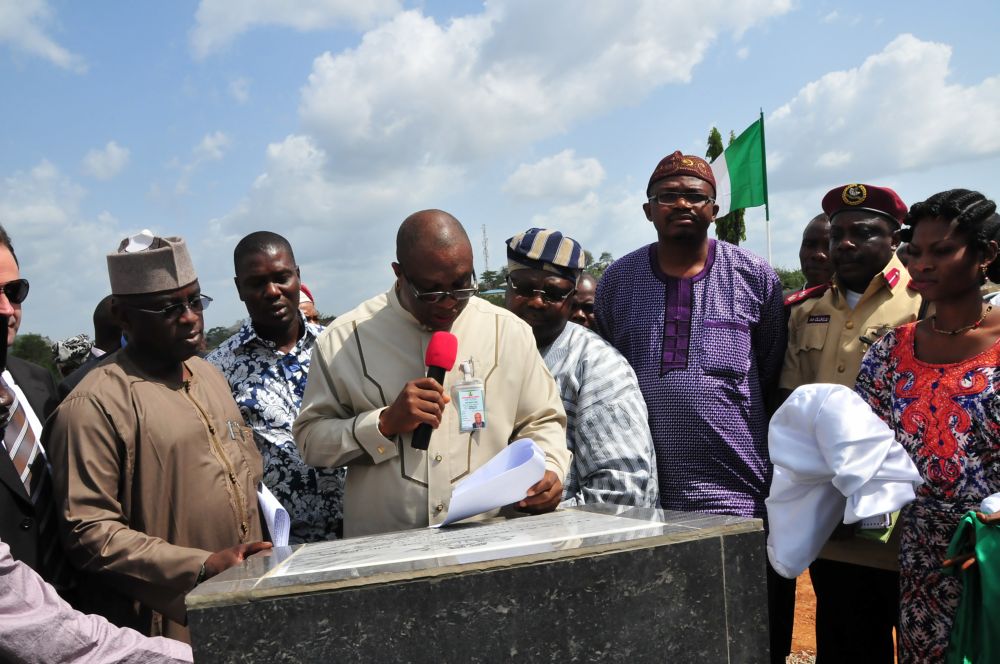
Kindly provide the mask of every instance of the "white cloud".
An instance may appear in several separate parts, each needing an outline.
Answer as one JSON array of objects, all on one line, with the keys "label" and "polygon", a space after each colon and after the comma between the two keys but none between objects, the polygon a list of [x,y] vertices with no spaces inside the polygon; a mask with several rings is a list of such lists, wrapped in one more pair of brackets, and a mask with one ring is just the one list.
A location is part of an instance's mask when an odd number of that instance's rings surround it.
[{"label": "white cloud", "polygon": [[[302,95],[300,114],[304,128],[330,156],[330,167],[343,172],[383,173],[387,169],[429,164],[465,164],[507,153],[541,138],[565,133],[576,123],[628,104],[639,103],[650,91],[666,84],[687,82],[713,43],[723,32],[738,35],[760,21],[790,9],[788,0],[734,3],[709,0],[689,9],[680,7],[664,22],[661,2],[647,0],[632,3],[625,12],[619,4],[562,2],[490,2],[483,13],[455,19],[443,25],[417,11],[406,11],[365,34],[358,47],[336,54],[326,53],[317,58]],[[571,40],[551,35],[572,35]]]},{"label": "white cloud", "polygon": [[181,174],[174,188],[175,194],[182,195],[188,193],[191,176],[206,162],[219,161],[223,159],[232,142],[228,135],[221,131],[216,131],[205,135],[199,143],[192,151],[192,159],[180,167]]},{"label": "white cloud", "polygon": [[100,180],[109,180],[116,176],[125,166],[128,162],[130,157],[130,149],[119,146],[114,140],[108,142],[103,149],[92,149],[85,155],[82,165],[83,171],[90,176]]},{"label": "white cloud", "polygon": [[45,0],[0,0],[0,44],[6,44],[14,50],[45,59],[59,67],[79,73],[86,71],[86,64],[83,59],[57,43],[44,30],[54,20],[54,13]]},{"label": "white cloud", "polygon": [[239,77],[229,82],[228,88],[229,94],[240,104],[244,104],[249,100],[250,92],[250,80],[244,77]]},{"label": "white cloud", "polygon": [[568,149],[532,164],[521,164],[505,183],[503,190],[515,196],[526,198],[557,197],[574,196],[597,186],[604,180],[605,173],[599,161],[593,158],[576,158],[574,150]]},{"label": "white cloud", "polygon": [[748,47],[743,47],[738,50],[736,54],[738,59],[745,60],[749,57],[750,51]]},{"label": "white cloud", "polygon": [[190,32],[190,42],[194,56],[200,59],[226,47],[241,34],[257,27],[272,25],[287,27],[302,31],[320,30],[341,26],[366,28],[375,20],[389,16],[399,10],[399,0],[256,0],[202,0],[198,7],[195,17],[196,24]]},{"label": "white cloud", "polygon": [[[377,178],[359,178],[331,173],[328,155],[308,136],[292,135],[267,147],[265,171],[257,178],[244,200],[229,214],[211,221],[207,238],[201,242],[199,250],[207,256],[227,255],[242,236],[255,230],[270,229],[283,234],[292,244],[305,282],[316,289],[321,311],[341,313],[354,304],[389,287],[393,280],[389,264],[393,260],[395,231],[406,215],[425,207],[462,178],[461,170],[439,167],[423,168],[409,173],[400,171]],[[216,261],[205,261],[206,281],[219,293],[232,291],[231,265],[218,266]],[[241,315],[237,301],[226,324]]]},{"label": "white cloud", "polygon": [[903,34],[854,69],[831,72],[804,86],[792,100],[772,113],[768,121],[768,137],[770,182],[777,188],[803,186],[818,182],[856,181],[948,164],[1000,155],[1000,76],[992,76],[969,86],[952,81],[950,71],[951,47]]},{"label": "white cloud", "polygon": [[832,23],[836,21],[839,17],[839,12],[835,10],[825,15],[822,19],[824,23]]},{"label": "white cloud", "polygon": [[95,218],[88,218],[79,211],[87,190],[64,175],[50,162],[43,161],[28,171],[18,171],[0,181],[0,221],[11,236],[20,264],[21,274],[31,282],[31,292],[25,306],[21,332],[37,331],[60,338],[83,332],[91,333],[90,317],[94,306],[109,290],[105,257],[125,234],[112,214],[105,210]]}]

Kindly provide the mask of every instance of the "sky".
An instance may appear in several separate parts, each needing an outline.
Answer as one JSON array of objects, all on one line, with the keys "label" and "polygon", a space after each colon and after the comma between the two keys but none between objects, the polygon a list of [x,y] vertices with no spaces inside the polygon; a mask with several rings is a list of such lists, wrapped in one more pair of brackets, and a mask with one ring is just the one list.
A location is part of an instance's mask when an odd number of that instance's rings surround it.
[{"label": "sky", "polygon": [[1000,197],[1000,61],[995,48],[1000,2],[965,0],[947,6],[920,0],[878,3],[775,0],[673,0],[428,2],[393,0],[165,0],[159,2],[0,0],[0,221],[13,238],[23,277],[32,282],[20,329],[58,339],[89,331],[92,308],[109,291],[105,255],[142,228],[187,239],[204,292],[216,299],[205,315],[207,327],[228,326],[247,314],[233,287],[232,249],[242,236],[269,229],[290,239],[303,277],[324,314],[339,314],[391,286],[395,233],[403,218],[417,210],[439,207],[457,216],[472,238],[478,272],[505,264],[505,239],[532,226],[557,228],[595,254],[623,255],[656,239],[641,210],[647,179],[660,158],[676,150],[703,155],[710,127],[738,133],[764,113],[771,221],[761,208],[748,210],[747,248],[781,267],[796,268],[799,236],[827,190],[854,181],[893,187],[909,205],[947,188],[964,187]]}]

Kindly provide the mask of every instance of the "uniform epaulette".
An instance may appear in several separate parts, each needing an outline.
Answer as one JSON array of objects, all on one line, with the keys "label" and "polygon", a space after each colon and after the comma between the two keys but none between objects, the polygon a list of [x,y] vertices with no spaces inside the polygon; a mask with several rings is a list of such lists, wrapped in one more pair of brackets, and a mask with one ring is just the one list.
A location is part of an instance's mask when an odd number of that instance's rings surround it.
[{"label": "uniform epaulette", "polygon": [[809,299],[820,297],[828,290],[830,284],[822,284],[804,290],[795,292],[787,296],[784,300],[784,306],[789,307],[800,303]]}]

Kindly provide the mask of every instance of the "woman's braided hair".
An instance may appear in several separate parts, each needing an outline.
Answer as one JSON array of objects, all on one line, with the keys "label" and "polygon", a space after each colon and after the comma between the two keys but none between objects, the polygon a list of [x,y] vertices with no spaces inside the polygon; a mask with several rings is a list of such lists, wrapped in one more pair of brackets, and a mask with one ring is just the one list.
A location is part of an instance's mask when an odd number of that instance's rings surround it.
[{"label": "woman's braided hair", "polygon": [[[935,194],[926,200],[912,205],[904,221],[904,227],[900,232],[901,241],[910,242],[917,223],[923,219],[939,217],[951,221],[957,221],[956,230],[969,241],[969,246],[981,252],[987,251],[990,240],[1000,244],[1000,215],[995,202],[988,199],[980,192],[964,189],[953,189]],[[995,259],[987,268],[986,277],[995,283],[1000,283],[1000,260]]]}]

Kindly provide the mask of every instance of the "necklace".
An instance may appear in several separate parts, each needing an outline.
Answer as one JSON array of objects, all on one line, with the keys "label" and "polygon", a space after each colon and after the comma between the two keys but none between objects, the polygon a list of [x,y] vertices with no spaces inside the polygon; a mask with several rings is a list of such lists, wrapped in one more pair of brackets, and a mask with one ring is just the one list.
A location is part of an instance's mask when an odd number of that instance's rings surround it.
[{"label": "necklace", "polygon": [[948,335],[952,336],[960,334],[979,328],[992,309],[992,305],[990,303],[985,309],[979,319],[972,324],[952,330],[942,330],[936,327],[936,315],[931,316],[930,320],[932,329],[936,333]]}]

